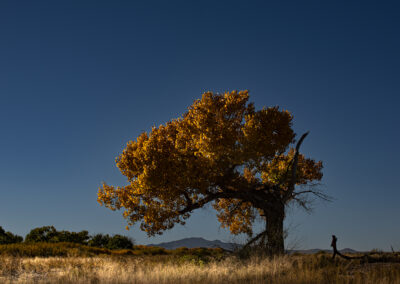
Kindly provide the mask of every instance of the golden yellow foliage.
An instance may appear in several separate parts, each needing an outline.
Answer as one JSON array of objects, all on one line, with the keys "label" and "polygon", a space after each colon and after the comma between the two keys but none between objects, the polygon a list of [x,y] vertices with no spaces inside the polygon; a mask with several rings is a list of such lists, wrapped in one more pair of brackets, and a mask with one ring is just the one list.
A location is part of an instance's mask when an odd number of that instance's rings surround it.
[{"label": "golden yellow foliage", "polygon": [[[253,103],[249,103],[248,91],[235,91],[223,94],[204,93],[201,99],[195,101],[183,116],[158,127],[153,127],[149,133],[143,133],[134,141],[130,141],[116,161],[118,167],[128,180],[129,184],[124,187],[114,187],[104,183],[100,188],[98,194],[98,202],[113,210],[124,209],[123,215],[130,225],[140,222],[141,228],[150,235],[161,234],[164,230],[172,228],[176,223],[183,224],[192,211],[212,202],[222,226],[230,229],[233,234],[246,233],[251,234],[256,214],[265,213],[277,202],[285,204],[293,200],[294,192],[290,190],[290,176],[288,172],[294,157],[295,151],[288,148],[295,142],[295,134],[292,128],[292,116],[287,110],[281,110],[277,107],[266,108],[256,111]],[[307,158],[299,154],[295,184],[306,184],[322,178],[322,163]]]}]

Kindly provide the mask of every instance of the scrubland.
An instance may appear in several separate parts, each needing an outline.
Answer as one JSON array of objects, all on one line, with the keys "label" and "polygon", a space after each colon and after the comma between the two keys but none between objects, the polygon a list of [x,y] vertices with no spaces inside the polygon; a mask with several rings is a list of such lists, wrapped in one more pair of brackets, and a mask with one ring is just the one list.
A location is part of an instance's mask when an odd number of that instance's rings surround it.
[{"label": "scrubland", "polygon": [[338,259],[332,260],[330,254],[300,255],[286,255],[272,258],[258,255],[244,257],[239,255],[227,253],[219,249],[180,249],[169,251],[158,248],[149,248],[137,246],[132,250],[112,251],[95,249],[71,244],[37,244],[35,248],[22,245],[0,246],[0,283],[172,283],[176,284],[181,283],[400,283],[400,254],[388,254],[375,257],[377,261],[372,263],[363,259],[348,260]]}]

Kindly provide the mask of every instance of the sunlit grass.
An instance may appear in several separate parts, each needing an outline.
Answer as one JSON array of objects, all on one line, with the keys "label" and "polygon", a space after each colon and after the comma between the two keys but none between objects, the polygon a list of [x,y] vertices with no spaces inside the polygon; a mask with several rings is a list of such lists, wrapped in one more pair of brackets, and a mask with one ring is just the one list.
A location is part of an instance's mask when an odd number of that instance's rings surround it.
[{"label": "sunlit grass", "polygon": [[132,256],[102,255],[90,257],[22,257],[0,256],[0,283],[141,283],[280,283],[400,283],[400,263],[365,263],[361,260],[331,260],[330,255],[323,254],[315,255],[284,256],[273,258],[253,256],[247,259],[240,259],[234,256],[214,257],[191,254],[184,255],[178,254],[167,254],[169,255],[141,256]]}]

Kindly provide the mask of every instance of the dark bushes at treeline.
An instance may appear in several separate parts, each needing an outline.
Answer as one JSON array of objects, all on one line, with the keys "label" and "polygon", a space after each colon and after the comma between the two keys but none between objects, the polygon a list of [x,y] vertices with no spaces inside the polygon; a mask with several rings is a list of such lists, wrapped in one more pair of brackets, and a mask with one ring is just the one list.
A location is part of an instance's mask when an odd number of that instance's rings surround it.
[{"label": "dark bushes at treeline", "polygon": [[[91,236],[86,230],[79,232],[61,231],[57,231],[54,226],[45,226],[32,229],[26,236],[24,242],[27,243],[55,243],[66,242],[73,243],[95,247],[111,249],[130,249],[133,247],[134,243],[131,238],[117,234],[113,236],[106,234],[98,234]],[[10,232],[6,232],[0,225],[0,244],[10,244],[23,242],[23,238],[21,236],[15,235]]]},{"label": "dark bushes at treeline", "polygon": [[23,239],[21,236],[15,235],[10,232],[6,232],[0,225],[0,244],[6,244],[19,243],[23,241]]},{"label": "dark bushes at treeline", "polygon": [[180,248],[172,250],[168,250],[160,247],[151,247],[143,245],[136,245],[131,249],[111,249],[95,247],[68,242],[52,243],[48,242],[32,243],[23,243],[6,244],[0,245],[0,256],[27,257],[89,257],[102,255],[119,256],[157,256],[177,258],[181,261],[198,261],[203,262],[209,259],[220,259],[225,255],[225,251],[220,248]]}]

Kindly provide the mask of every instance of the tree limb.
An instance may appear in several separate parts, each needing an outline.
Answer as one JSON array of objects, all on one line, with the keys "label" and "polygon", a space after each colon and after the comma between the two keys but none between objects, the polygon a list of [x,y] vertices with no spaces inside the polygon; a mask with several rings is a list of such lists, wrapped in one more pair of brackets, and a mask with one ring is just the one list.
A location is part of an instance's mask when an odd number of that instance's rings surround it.
[{"label": "tree limb", "polygon": [[242,249],[246,249],[247,248],[252,244],[262,237],[263,236],[267,234],[267,233],[266,229],[265,231],[263,231],[253,238],[248,242],[247,243]]},{"label": "tree limb", "polygon": [[278,189],[281,189],[279,188],[285,180],[288,174],[290,166],[291,168],[291,178],[285,196],[285,200],[291,199],[290,198],[295,188],[296,179],[296,175],[298,163],[299,150],[302,143],[306,137],[309,133],[310,132],[305,132],[307,133],[304,133],[296,144],[294,156],[291,163],[287,166],[286,172],[281,181],[278,185]]},{"label": "tree limb", "polygon": [[298,162],[299,150],[301,145],[303,141],[309,133],[310,132],[307,132],[303,134],[297,143],[295,150],[295,154],[294,155],[292,168],[291,179],[288,190],[293,193],[296,180],[296,174]]},{"label": "tree limb", "polygon": [[[292,168],[291,181],[291,182],[295,181],[295,177],[297,169],[298,157],[300,147],[302,143],[305,138],[309,133],[310,132],[307,132],[303,134],[297,143],[295,149],[295,153],[293,158],[287,167],[285,173],[280,181],[276,186],[279,190],[280,188],[280,187],[285,181],[288,176],[290,168]],[[294,182],[293,184],[293,189],[294,187]]]},{"label": "tree limb", "polygon": [[220,198],[220,194],[216,193],[217,194],[213,194],[209,195],[195,203],[190,202],[187,205],[184,209],[178,211],[178,212],[180,215],[191,212],[192,211],[196,209],[198,209],[202,207],[206,204],[218,198]]},{"label": "tree limb", "polygon": [[318,190],[302,190],[304,191],[296,192],[292,193],[292,198],[297,198],[297,196],[304,194],[310,193],[316,196],[321,199],[325,200],[326,201],[330,201],[333,199],[330,196],[325,194]]},{"label": "tree limb", "polygon": [[200,200],[194,203],[190,201],[191,202],[188,202],[187,206],[181,210],[178,211],[179,214],[183,214],[188,213],[196,209],[198,209],[202,207],[206,204],[216,199],[223,198],[233,198],[242,199],[243,197],[243,193],[239,191],[231,191],[229,192],[224,191],[220,192],[214,193],[209,193],[207,196]]}]

